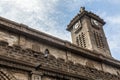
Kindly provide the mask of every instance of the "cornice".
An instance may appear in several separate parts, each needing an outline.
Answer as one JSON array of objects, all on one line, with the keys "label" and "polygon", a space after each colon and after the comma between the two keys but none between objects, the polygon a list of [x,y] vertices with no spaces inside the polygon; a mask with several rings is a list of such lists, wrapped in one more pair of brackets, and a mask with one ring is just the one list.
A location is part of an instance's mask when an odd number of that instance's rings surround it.
[{"label": "cornice", "polygon": [[84,12],[78,13],[70,22],[68,26],[67,24],[67,30],[70,31],[71,31],[72,27],[76,22],[77,21],[84,16],[89,16],[87,17],[93,18],[97,20],[103,24],[104,26],[105,22],[105,21],[95,14],[91,12],[86,11],[82,11]]}]

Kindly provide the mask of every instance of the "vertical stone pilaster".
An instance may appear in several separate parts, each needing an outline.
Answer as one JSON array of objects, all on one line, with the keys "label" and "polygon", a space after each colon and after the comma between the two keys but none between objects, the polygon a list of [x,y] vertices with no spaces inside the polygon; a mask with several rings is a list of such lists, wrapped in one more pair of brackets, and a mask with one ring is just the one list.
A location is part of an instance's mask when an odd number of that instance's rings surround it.
[{"label": "vertical stone pilaster", "polygon": [[21,46],[25,46],[26,40],[26,38],[25,37],[20,35],[19,38],[19,45]]},{"label": "vertical stone pilaster", "polygon": [[31,76],[31,80],[43,80],[41,79],[42,73],[37,71],[32,71]]},{"label": "vertical stone pilaster", "polygon": [[32,74],[32,80],[41,80],[41,76],[36,74]]}]

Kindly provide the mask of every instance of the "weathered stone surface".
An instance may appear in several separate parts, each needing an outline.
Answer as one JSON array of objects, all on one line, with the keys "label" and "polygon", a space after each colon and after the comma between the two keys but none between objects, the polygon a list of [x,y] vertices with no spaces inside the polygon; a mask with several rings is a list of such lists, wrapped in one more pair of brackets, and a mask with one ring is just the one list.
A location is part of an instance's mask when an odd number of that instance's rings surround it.
[{"label": "weathered stone surface", "polygon": [[[118,80],[120,79],[119,75],[111,74],[112,73],[107,73],[103,71],[92,68],[88,66],[89,67],[85,66],[84,66],[78,63],[74,63],[71,61],[67,61],[67,63],[64,59],[60,58],[55,58],[54,56],[50,55],[49,56],[46,60],[44,57],[44,54],[42,53],[38,53],[32,50],[28,49],[25,50],[18,46],[8,47],[10,46],[2,46],[0,45],[0,49],[1,49],[5,52],[1,54],[0,55],[1,56],[11,58],[14,60],[15,59],[22,61],[27,62],[26,64],[27,66],[27,63],[30,63],[34,65],[35,67],[37,64],[41,64],[41,67],[37,70],[44,69],[46,72],[46,69],[50,71],[51,74],[51,71],[55,73],[54,74],[60,73],[58,74],[63,75],[62,73],[67,76],[67,75],[72,74],[76,75],[79,80],[79,76],[84,76],[83,80],[86,77],[88,77],[88,79],[89,80],[89,78],[95,80],[93,79],[97,79],[99,78],[103,80]],[[14,73],[16,78],[20,78],[18,77],[23,75],[25,77],[23,78],[25,79],[21,78],[22,80],[27,80],[28,76],[25,76],[21,73]],[[49,75],[52,77],[54,77],[57,75],[46,74]],[[0,43],[1,45],[1,43],[6,44],[4,41],[4,43],[2,42]],[[70,73],[68,74],[66,73]],[[43,73],[44,75],[44,72]],[[74,76],[73,77],[74,79]]]}]

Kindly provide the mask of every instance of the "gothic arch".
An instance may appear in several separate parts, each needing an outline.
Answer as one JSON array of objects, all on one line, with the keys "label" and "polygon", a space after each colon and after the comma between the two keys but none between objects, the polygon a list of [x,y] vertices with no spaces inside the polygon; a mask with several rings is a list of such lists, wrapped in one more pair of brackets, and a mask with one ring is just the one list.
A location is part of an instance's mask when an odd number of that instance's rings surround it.
[{"label": "gothic arch", "polygon": [[0,80],[18,80],[16,78],[7,72],[6,71],[0,70]]}]

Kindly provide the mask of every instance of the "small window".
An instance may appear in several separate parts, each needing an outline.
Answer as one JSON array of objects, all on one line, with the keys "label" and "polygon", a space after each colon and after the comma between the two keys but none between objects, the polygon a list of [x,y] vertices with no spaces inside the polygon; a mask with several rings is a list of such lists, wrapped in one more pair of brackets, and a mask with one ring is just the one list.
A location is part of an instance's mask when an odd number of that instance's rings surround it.
[{"label": "small window", "polygon": [[76,37],[76,42],[78,45],[79,46],[85,48],[86,48],[86,44],[85,35],[82,31],[81,35],[80,33],[78,37]]},{"label": "small window", "polygon": [[47,58],[49,54],[49,50],[47,49],[45,49],[44,53],[44,57]]}]

